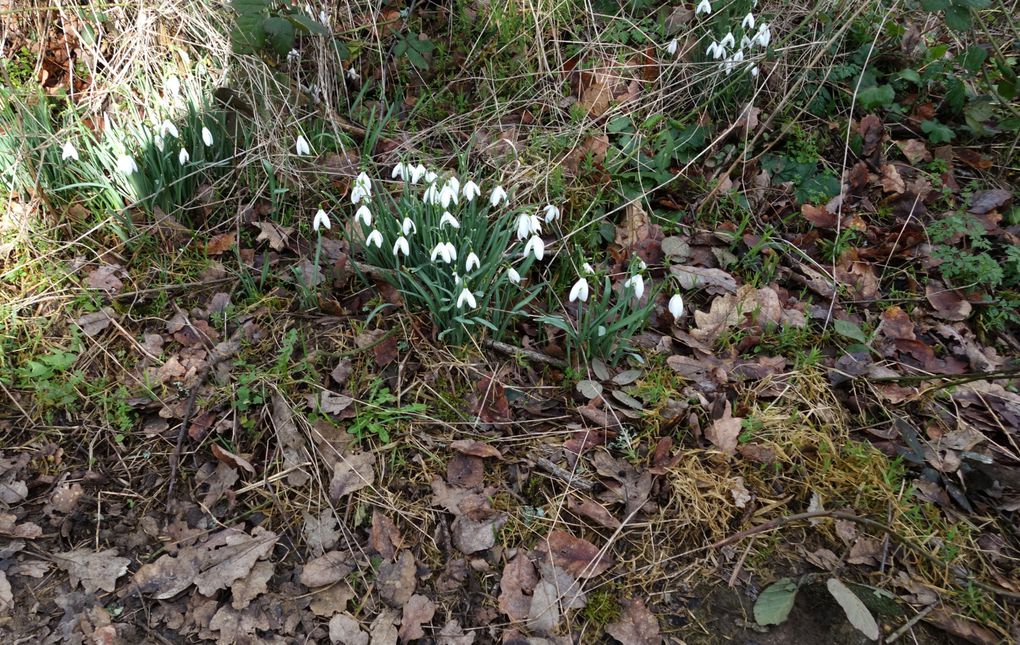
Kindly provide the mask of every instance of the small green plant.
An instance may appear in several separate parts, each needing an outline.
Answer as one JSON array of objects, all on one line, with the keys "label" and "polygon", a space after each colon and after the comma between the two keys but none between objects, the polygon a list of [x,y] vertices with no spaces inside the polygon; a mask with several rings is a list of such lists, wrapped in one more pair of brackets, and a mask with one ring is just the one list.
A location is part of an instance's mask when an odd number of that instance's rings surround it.
[{"label": "small green plant", "polygon": [[391,440],[390,430],[399,422],[410,418],[417,414],[423,413],[426,409],[425,404],[417,403],[406,406],[396,407],[397,399],[383,384],[382,379],[375,379],[371,385],[365,401],[360,407],[353,423],[348,427],[347,432],[355,436],[359,443],[369,437],[374,437],[386,444]]},{"label": "small green plant", "polygon": [[[279,56],[284,57],[293,49],[298,34],[328,35],[329,31],[321,22],[316,20],[299,8],[288,3],[280,3],[267,0],[232,0],[231,7],[237,15],[231,35],[231,43],[236,54],[256,54],[268,48]],[[319,18],[325,22],[326,17],[323,13]]]}]

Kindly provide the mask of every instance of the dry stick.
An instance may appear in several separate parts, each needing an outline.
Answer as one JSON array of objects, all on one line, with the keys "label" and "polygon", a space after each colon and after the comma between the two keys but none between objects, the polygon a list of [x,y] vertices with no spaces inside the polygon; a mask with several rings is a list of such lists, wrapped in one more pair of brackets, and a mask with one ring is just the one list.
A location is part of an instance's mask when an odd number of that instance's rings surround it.
[{"label": "dry stick", "polygon": [[534,350],[519,347],[498,341],[492,340],[486,340],[482,343],[487,347],[499,351],[510,356],[521,355],[536,362],[544,363],[556,367],[563,368],[567,367],[565,361]]},{"label": "dry stick", "polygon": [[[832,511],[822,510],[801,513],[774,519],[752,528],[737,533],[714,543],[708,548],[716,549],[733,543],[745,538],[757,535],[777,529],[789,523],[821,517],[830,517],[855,522],[886,533],[898,542],[928,561],[943,568],[947,564],[929,553],[919,544],[900,534],[890,527],[880,522],[843,511]],[[972,579],[969,583],[991,593],[1014,599],[1020,599],[1020,594]]]},{"label": "dry stick", "polygon": [[885,642],[888,643],[892,643],[923,619],[940,603],[934,602],[925,607],[898,629],[889,635]]}]

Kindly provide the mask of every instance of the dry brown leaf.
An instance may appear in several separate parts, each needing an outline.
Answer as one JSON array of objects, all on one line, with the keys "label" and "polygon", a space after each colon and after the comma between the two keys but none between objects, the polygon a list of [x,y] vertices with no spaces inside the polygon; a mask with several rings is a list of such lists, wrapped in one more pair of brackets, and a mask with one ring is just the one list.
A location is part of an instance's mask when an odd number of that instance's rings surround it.
[{"label": "dry brown leaf", "polygon": [[216,443],[211,443],[211,451],[216,459],[222,463],[234,468],[240,468],[248,472],[253,475],[257,472],[250,462],[242,457],[227,450]]},{"label": "dry brown leaf", "polygon": [[708,293],[719,295],[725,293],[731,293],[737,291],[737,284],[733,276],[721,269],[674,265],[670,267],[670,272],[677,280],[681,288],[687,290],[692,290],[704,287]]},{"label": "dry brown leaf", "polygon": [[457,453],[450,458],[447,465],[447,480],[449,484],[464,488],[472,488],[481,487],[484,480],[484,463],[482,458],[462,453]]},{"label": "dry brown leaf", "polygon": [[123,270],[120,264],[101,265],[89,273],[86,278],[86,284],[91,288],[112,293],[118,292],[123,288],[124,284],[117,274],[123,275]]},{"label": "dry brown leaf", "polygon": [[967,319],[972,311],[972,305],[959,291],[945,287],[942,283],[930,280],[926,286],[926,298],[934,309],[934,316],[943,320],[954,321],[961,321]]},{"label": "dry brown leaf", "polygon": [[490,444],[467,439],[451,441],[450,448],[463,454],[483,458],[493,458],[502,459],[502,455],[499,450]]},{"label": "dry brown leaf", "polygon": [[489,549],[495,545],[496,533],[506,521],[507,517],[505,513],[498,513],[490,517],[478,520],[473,519],[467,515],[458,516],[451,525],[452,539],[455,547],[464,554],[470,554]]},{"label": "dry brown leaf", "polygon": [[90,549],[79,549],[61,553],[53,554],[53,560],[56,565],[67,572],[69,577],[72,588],[80,583],[83,589],[88,593],[93,593],[98,590],[113,592],[116,587],[116,580],[125,574],[131,561],[129,558],[117,557],[117,549],[109,549],[99,552],[94,552]]},{"label": "dry brown leaf", "polygon": [[500,588],[501,592],[498,599],[498,605],[501,612],[509,617],[511,622],[521,622],[527,619],[531,605],[531,593],[538,582],[538,576],[534,566],[523,551],[519,550],[516,556],[505,564],[500,581]]},{"label": "dry brown leaf", "polygon": [[195,579],[196,588],[204,595],[211,596],[217,591],[244,577],[248,576],[257,561],[266,557],[272,552],[277,540],[277,534],[261,527],[254,527],[251,536],[241,531],[234,531],[226,537],[226,545],[209,552],[200,573]]},{"label": "dry brown leaf", "polygon": [[547,537],[546,543],[540,546],[539,550],[548,554],[553,565],[562,569],[574,577],[593,578],[608,570],[614,563],[612,557],[607,553],[601,553],[599,548],[585,539],[576,537],[560,529],[553,529]]},{"label": "dry brown leaf", "polygon": [[235,581],[231,585],[231,604],[234,609],[240,610],[245,608],[260,595],[266,593],[268,588],[268,583],[274,573],[274,564],[266,559],[255,564],[248,575]]},{"label": "dry brown leaf", "polygon": [[398,635],[401,643],[406,643],[411,640],[422,638],[425,634],[422,625],[426,623],[430,623],[434,616],[437,607],[433,601],[423,595],[413,595],[403,607],[401,623]]},{"label": "dry brown leaf", "polygon": [[593,454],[593,463],[598,473],[604,477],[611,478],[620,484],[619,488],[613,490],[625,505],[625,511],[629,516],[646,504],[653,483],[651,473],[644,469],[640,471],[623,459],[615,459],[604,451],[598,451]]},{"label": "dry brown leaf", "polygon": [[340,536],[339,532],[336,530],[337,522],[333,509],[327,506],[320,513],[317,517],[308,512],[304,512],[304,525],[303,532],[307,546],[311,549],[313,555],[317,556],[322,555],[337,544]]},{"label": "dry brown leaf", "polygon": [[395,644],[399,638],[399,634],[395,625],[399,618],[398,614],[394,610],[388,609],[383,609],[373,622],[370,629],[371,643],[381,645],[388,645]]},{"label": "dry brown leaf", "polygon": [[378,510],[374,508],[369,538],[369,543],[372,549],[382,557],[389,560],[396,554],[396,549],[400,547],[403,541],[395,523],[387,516]]},{"label": "dry brown leaf", "polygon": [[335,502],[348,495],[369,486],[374,482],[375,472],[375,457],[370,451],[341,457],[334,466],[334,473],[329,487],[330,499]]},{"label": "dry brown leaf", "polygon": [[898,194],[902,193],[906,190],[906,186],[895,165],[896,164],[888,163],[881,168],[882,173],[880,182],[885,192]]},{"label": "dry brown leaf", "polygon": [[362,630],[359,623],[354,617],[347,613],[337,614],[330,619],[328,627],[330,641],[335,644],[346,645],[369,645],[370,635]]},{"label": "dry brown leaf", "polygon": [[592,118],[597,118],[603,115],[608,109],[613,96],[610,87],[592,73],[590,82],[588,82],[582,91],[577,104],[588,111],[588,116]]},{"label": "dry brown leaf", "polygon": [[271,248],[276,251],[282,251],[286,247],[288,238],[293,231],[293,227],[285,227],[270,221],[257,221],[252,223],[259,228],[260,232],[256,239],[256,242],[267,241]]},{"label": "dry brown leaf", "polygon": [[115,314],[114,309],[105,306],[102,310],[84,315],[75,321],[85,335],[90,337],[94,337],[107,328],[111,323]]},{"label": "dry brown leaf", "polygon": [[620,526],[620,521],[615,518],[603,505],[593,500],[572,495],[567,500],[568,509],[574,513],[591,519],[603,527],[614,530]]},{"label": "dry brown leaf", "polygon": [[210,256],[217,256],[223,254],[236,244],[236,232],[231,231],[213,237],[209,240],[206,246],[206,253]]},{"label": "dry brown leaf", "polygon": [[408,550],[403,550],[395,562],[384,562],[380,565],[377,580],[377,586],[380,597],[392,607],[400,608],[406,604],[414,592],[416,584],[416,568],[414,555]]},{"label": "dry brown leaf", "polygon": [[605,632],[625,645],[661,645],[662,641],[658,621],[654,614],[646,608],[643,599],[636,597],[631,600],[623,602],[625,609],[623,614],[618,621],[607,626]]},{"label": "dry brown leaf", "polygon": [[712,424],[705,429],[705,435],[708,440],[727,456],[732,456],[736,450],[742,425],[742,418],[732,416],[732,407],[730,401],[726,400],[721,418],[714,420]]},{"label": "dry brown leaf", "polygon": [[354,567],[349,553],[344,551],[330,551],[322,556],[311,560],[304,565],[299,578],[301,584],[311,588],[320,587],[332,584],[342,579],[352,571]]},{"label": "dry brown leaf", "polygon": [[303,486],[309,481],[310,476],[305,469],[305,464],[309,461],[306,443],[294,420],[291,406],[279,392],[274,392],[272,399],[272,406],[271,417],[275,431],[277,440],[283,453],[283,465],[285,470],[289,471],[286,479],[287,483],[293,486]]},{"label": "dry brown leaf", "polygon": [[924,143],[917,139],[910,139],[895,142],[900,149],[911,164],[917,164],[921,162],[928,162],[932,160],[932,156]]}]

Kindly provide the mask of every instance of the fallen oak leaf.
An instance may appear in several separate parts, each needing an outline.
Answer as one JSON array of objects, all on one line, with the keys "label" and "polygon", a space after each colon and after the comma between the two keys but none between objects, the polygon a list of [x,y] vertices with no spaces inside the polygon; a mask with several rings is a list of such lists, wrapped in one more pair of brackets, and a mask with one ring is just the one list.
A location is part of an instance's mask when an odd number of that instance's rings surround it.
[{"label": "fallen oak leaf", "polygon": [[437,608],[435,603],[427,597],[415,594],[403,605],[401,624],[398,634],[401,643],[421,638],[426,635],[421,625],[431,622]]},{"label": "fallen oak leaf", "polygon": [[722,417],[713,421],[712,425],[705,429],[705,437],[721,451],[728,456],[732,456],[736,450],[742,426],[742,418],[732,416],[732,406],[729,400],[725,400]]},{"label": "fallen oak leaf", "polygon": [[116,580],[125,574],[131,561],[129,558],[117,557],[117,549],[109,549],[99,552],[94,552],[90,549],[80,549],[56,554],[52,556],[56,565],[68,573],[72,588],[80,583],[83,589],[88,593],[93,593],[98,590],[113,592],[116,587]]},{"label": "fallen oak leaf", "polygon": [[637,597],[628,601],[624,601],[625,611],[618,621],[606,626],[606,633],[623,643],[627,645],[660,645],[662,641],[658,620],[654,614],[648,610],[641,598]]}]

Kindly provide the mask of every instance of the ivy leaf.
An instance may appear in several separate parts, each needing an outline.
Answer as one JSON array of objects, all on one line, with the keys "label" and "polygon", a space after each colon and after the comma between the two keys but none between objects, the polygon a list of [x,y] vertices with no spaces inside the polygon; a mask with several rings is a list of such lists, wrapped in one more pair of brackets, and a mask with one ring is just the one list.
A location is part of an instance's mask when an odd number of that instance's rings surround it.
[{"label": "ivy leaf", "polygon": [[760,626],[777,625],[785,622],[794,604],[798,588],[797,584],[788,578],[782,578],[762,591],[754,605],[753,610],[755,620]]},{"label": "ivy leaf", "polygon": [[872,640],[877,640],[880,634],[878,625],[871,613],[857,595],[843,583],[835,578],[831,578],[825,583],[830,593],[843,609],[850,623],[868,638]]}]

